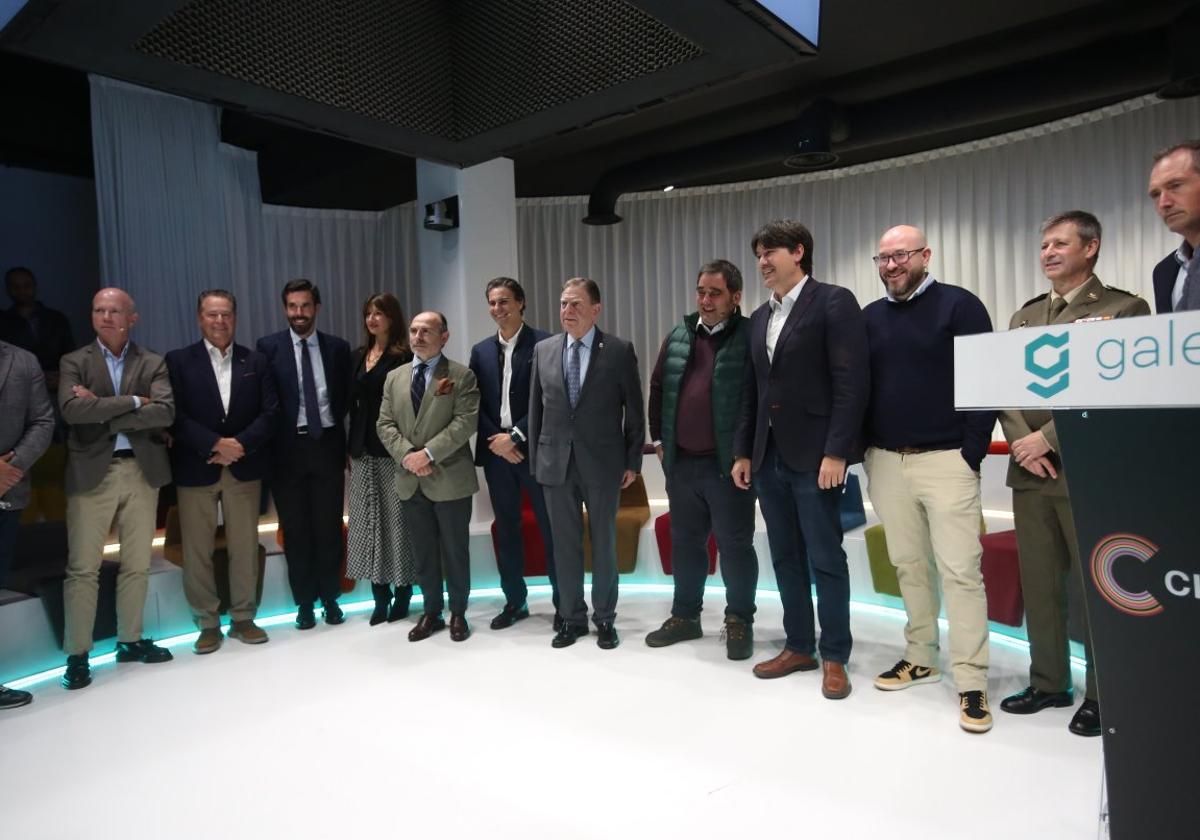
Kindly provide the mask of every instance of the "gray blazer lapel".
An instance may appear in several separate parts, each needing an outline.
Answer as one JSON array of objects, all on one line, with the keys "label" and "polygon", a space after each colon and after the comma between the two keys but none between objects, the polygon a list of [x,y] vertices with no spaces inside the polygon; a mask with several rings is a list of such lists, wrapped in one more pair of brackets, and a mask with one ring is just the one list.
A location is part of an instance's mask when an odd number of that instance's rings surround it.
[{"label": "gray blazer lapel", "polygon": [[599,366],[602,362],[604,347],[604,335],[597,327],[588,361],[587,371],[581,383],[580,394],[576,408],[583,404],[589,391],[589,384],[599,372]]},{"label": "gray blazer lapel", "polygon": [[0,389],[2,389],[9,374],[12,366],[15,355],[9,347],[4,347],[0,349]]}]

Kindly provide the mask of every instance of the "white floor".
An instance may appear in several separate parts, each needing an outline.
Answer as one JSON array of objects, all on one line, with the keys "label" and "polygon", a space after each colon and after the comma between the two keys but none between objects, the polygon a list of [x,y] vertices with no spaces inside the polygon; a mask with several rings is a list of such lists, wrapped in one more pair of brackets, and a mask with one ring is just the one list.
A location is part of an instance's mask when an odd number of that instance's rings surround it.
[{"label": "white floor", "polygon": [[670,611],[662,588],[623,586],[619,617],[620,649],[601,652],[592,636],[563,651],[551,649],[550,607],[544,595],[533,599],[534,617],[503,632],[486,629],[501,599],[477,596],[469,614],[475,634],[457,645],[444,633],[414,645],[405,638],[412,621],[370,628],[360,611],[342,625],[300,633],[287,624],[271,627],[272,642],[256,648],[230,641],[216,654],[198,658],[181,642],[172,664],[99,665],[92,687],[68,694],[51,678],[35,684],[33,705],[0,714],[0,836],[19,838],[317,838],[321,837],[558,838],[714,838],[836,836],[847,838],[1096,838],[1102,744],[1068,733],[1069,708],[1020,718],[998,712],[1000,698],[1024,686],[1028,658],[1016,645],[993,643],[991,692],[997,725],[989,735],[968,735],[957,727],[957,697],[950,681],[891,694],[874,690],[870,678],[900,655],[902,619],[880,608],[855,608],[854,694],[839,703],[821,698],[819,671],[762,682],[749,669],[783,644],[777,596],[760,597],[755,661],[728,662],[718,641],[720,599],[710,596],[705,639],[655,651],[642,640]]}]

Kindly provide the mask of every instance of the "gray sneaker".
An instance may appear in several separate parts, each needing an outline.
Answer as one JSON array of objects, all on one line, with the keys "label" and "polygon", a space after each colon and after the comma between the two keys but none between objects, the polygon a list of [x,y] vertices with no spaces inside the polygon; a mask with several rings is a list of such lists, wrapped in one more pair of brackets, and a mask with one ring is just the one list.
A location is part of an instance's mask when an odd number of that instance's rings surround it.
[{"label": "gray sneaker", "polygon": [[722,636],[726,644],[727,658],[731,660],[744,660],[750,658],[753,654],[753,632],[752,625],[735,615],[726,615]]},{"label": "gray sneaker", "polygon": [[666,620],[660,628],[648,634],[645,641],[648,646],[656,648],[668,646],[682,641],[700,639],[703,635],[700,619],[689,620],[672,616]]}]

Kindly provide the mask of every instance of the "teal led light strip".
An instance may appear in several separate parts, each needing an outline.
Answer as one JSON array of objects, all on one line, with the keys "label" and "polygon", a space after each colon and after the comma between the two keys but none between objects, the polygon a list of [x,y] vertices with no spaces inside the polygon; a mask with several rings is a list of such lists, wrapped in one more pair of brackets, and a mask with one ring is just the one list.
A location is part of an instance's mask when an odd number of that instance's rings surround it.
[{"label": "teal led light strip", "polygon": [[[871,603],[851,601],[852,611],[885,618],[902,623],[908,621],[904,610]],[[7,683],[9,688],[24,689],[61,677],[65,670],[64,666],[44,671]],[[672,584],[623,584],[619,587],[622,594],[671,595],[675,592]],[[990,643],[1029,655],[1029,642],[990,630]],[[200,634],[196,631],[159,640],[157,644],[169,648],[176,648],[192,644]],[[294,621],[295,613],[286,613],[254,620],[261,627],[273,627],[290,624]],[[342,605],[343,611],[348,614],[365,612],[374,608],[374,601],[365,600]],[[115,651],[91,657],[89,661],[93,668],[115,662]],[[503,597],[503,592],[499,587],[471,590],[471,597]],[[527,587],[530,595],[551,595],[550,585],[534,585]],[[720,586],[705,586],[706,595],[723,596],[726,590]],[[768,599],[779,596],[774,590],[757,590],[757,598]],[[1075,669],[1082,671],[1086,665],[1086,661],[1073,655],[1070,662]],[[948,633],[948,621],[939,617],[939,627]],[[422,595],[415,594],[412,600],[414,604],[423,602]],[[227,633],[230,625],[224,624],[221,631]]]}]

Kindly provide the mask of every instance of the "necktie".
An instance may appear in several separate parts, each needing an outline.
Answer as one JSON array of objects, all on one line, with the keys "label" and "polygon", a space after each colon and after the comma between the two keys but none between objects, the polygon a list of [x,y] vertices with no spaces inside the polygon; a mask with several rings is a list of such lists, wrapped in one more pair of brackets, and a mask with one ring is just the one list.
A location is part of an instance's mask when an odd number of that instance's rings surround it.
[{"label": "necktie", "polygon": [[575,408],[579,398],[581,387],[581,358],[580,353],[583,345],[582,341],[577,339],[571,344],[571,352],[568,359],[567,376],[568,397],[571,407]]},{"label": "necktie", "polygon": [[1048,324],[1054,324],[1067,305],[1065,298],[1060,297],[1053,300],[1050,305]]},{"label": "necktie", "polygon": [[1193,256],[1188,265],[1187,272],[1180,301],[1176,311],[1200,310],[1200,256]]},{"label": "necktie", "polygon": [[411,386],[411,396],[414,415],[418,413],[425,393],[426,385],[426,377],[425,375],[428,365],[422,361],[415,366]]},{"label": "necktie", "polygon": [[306,338],[300,341],[301,351],[302,390],[304,398],[306,418],[309,436],[315,440],[320,438],[323,431],[320,414],[313,365],[309,352],[309,346]]}]

